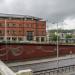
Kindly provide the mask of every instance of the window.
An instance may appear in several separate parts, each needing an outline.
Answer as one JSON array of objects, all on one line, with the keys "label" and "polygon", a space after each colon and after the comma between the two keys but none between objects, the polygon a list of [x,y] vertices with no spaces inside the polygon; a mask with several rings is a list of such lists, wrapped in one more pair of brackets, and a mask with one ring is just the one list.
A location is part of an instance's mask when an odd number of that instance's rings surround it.
[{"label": "window", "polygon": [[0,30],[0,35],[4,35],[4,31],[2,30]]},{"label": "window", "polygon": [[8,22],[7,27],[15,27],[16,24],[9,23]]},{"label": "window", "polygon": [[20,33],[23,31],[19,30],[19,34]]},{"label": "window", "polygon": [[61,33],[63,39],[64,35],[62,32],[62,35]]},{"label": "window", "polygon": [[28,41],[32,41],[33,39],[33,32],[32,31],[28,31],[27,34],[27,39]]},{"label": "window", "polygon": [[2,27],[2,24],[0,22],[0,27]]},{"label": "window", "polygon": [[0,36],[0,40],[3,40],[5,38],[1,37]]},{"label": "window", "polygon": [[7,27],[12,27],[12,25],[13,24],[9,23],[8,22]]},{"label": "window", "polygon": [[23,33],[23,31],[19,30],[19,35],[22,35]]},{"label": "window", "polygon": [[10,34],[10,30],[7,30],[7,34]]},{"label": "window", "polygon": [[3,33],[1,29],[0,32],[1,35]]},{"label": "window", "polygon": [[10,27],[10,24],[7,24],[7,27]]},{"label": "window", "polygon": [[32,20],[32,18],[26,18],[26,20]]},{"label": "window", "polygon": [[41,37],[41,42],[44,42],[44,37]]},{"label": "window", "polygon": [[40,26],[43,28],[45,28],[45,24],[44,23]]},{"label": "window", "polygon": [[16,33],[15,29],[14,31],[13,29],[12,34],[15,35]]},{"label": "window", "polygon": [[7,37],[8,42],[10,39],[10,37]]},{"label": "window", "polygon": [[3,27],[5,25],[2,23],[0,23],[0,27]]},{"label": "window", "polygon": [[15,25],[17,24],[12,24],[13,27],[17,26]]},{"label": "window", "polygon": [[20,37],[17,39],[20,41],[24,40]]},{"label": "window", "polygon": [[39,42],[39,37],[36,37],[36,41]]},{"label": "window", "polygon": [[12,37],[12,40],[15,41],[18,39],[16,37]]}]

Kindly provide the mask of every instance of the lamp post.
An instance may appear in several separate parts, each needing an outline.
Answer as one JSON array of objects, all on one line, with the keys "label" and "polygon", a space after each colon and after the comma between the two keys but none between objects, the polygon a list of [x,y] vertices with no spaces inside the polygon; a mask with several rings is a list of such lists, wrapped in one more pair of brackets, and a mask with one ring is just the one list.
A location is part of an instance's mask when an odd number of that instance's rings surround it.
[{"label": "lamp post", "polygon": [[58,19],[57,22],[57,44],[56,42],[57,49],[56,47],[57,51],[57,70],[59,67],[59,41],[58,30]]},{"label": "lamp post", "polygon": [[55,34],[57,38],[56,39],[56,51],[57,63],[57,69],[59,66],[59,36],[58,32],[59,34],[58,29],[58,17],[57,19],[56,28],[57,26]]},{"label": "lamp post", "polygon": [[[57,36],[56,41],[56,51],[57,63],[57,68],[59,68],[59,36],[58,32],[59,34],[58,27],[58,18],[57,16],[56,25],[56,30],[57,30],[55,34]],[[51,23],[54,24],[56,23]]]}]

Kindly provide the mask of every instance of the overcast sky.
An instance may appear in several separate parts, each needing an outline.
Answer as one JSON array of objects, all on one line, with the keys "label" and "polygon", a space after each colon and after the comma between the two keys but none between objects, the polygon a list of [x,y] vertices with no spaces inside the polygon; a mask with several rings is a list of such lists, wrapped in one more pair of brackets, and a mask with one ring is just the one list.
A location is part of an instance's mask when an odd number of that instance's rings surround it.
[{"label": "overcast sky", "polygon": [[29,15],[43,18],[47,21],[47,27],[50,29],[56,28],[56,24],[51,24],[53,23],[57,23],[58,21],[59,27],[59,28],[70,29],[75,29],[75,0],[0,0],[0,13],[4,13],[17,14]]}]

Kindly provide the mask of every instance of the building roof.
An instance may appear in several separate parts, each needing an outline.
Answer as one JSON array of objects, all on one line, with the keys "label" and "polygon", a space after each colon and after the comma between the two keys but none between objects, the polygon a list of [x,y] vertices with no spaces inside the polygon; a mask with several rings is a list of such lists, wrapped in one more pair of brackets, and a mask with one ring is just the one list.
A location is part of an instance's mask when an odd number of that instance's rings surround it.
[{"label": "building roof", "polygon": [[8,14],[0,13],[0,17],[4,17],[8,18],[6,17],[18,18],[32,18],[36,20],[42,20],[42,18],[35,17],[33,16],[25,15],[13,14]]}]

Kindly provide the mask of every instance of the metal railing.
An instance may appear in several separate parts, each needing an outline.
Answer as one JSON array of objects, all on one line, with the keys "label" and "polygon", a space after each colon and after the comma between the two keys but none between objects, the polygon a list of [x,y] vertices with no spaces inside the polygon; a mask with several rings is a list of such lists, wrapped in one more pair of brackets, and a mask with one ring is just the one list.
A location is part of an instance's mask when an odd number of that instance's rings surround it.
[{"label": "metal railing", "polygon": [[72,65],[68,66],[60,67],[57,69],[58,68],[44,70],[33,72],[33,75],[65,75],[67,73],[74,72],[75,70],[75,65]]}]

